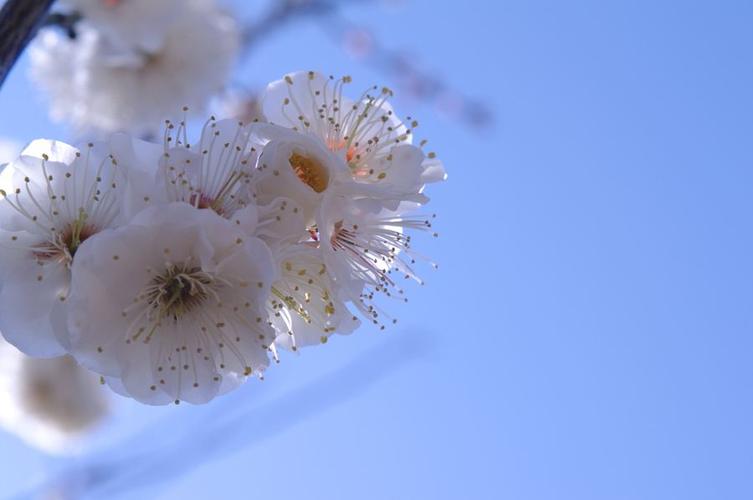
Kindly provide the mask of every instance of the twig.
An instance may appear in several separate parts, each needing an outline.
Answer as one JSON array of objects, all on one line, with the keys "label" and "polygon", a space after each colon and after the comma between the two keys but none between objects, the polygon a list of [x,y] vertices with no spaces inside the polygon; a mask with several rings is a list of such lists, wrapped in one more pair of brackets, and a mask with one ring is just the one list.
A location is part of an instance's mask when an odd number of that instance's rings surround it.
[{"label": "twig", "polygon": [[[363,61],[388,77],[414,97],[434,105],[441,109],[454,120],[458,120],[476,129],[485,129],[493,123],[493,113],[483,102],[472,98],[455,89],[440,77],[430,72],[421,69],[415,59],[402,51],[382,46],[378,40],[371,38],[369,50],[363,56]],[[244,29],[243,46],[246,56],[264,39],[293,22],[308,18],[316,19],[326,35],[330,37],[334,43],[341,44],[343,39],[349,32],[356,31],[357,27],[341,14],[342,6],[368,3],[374,0],[280,0],[272,3],[272,7]]]},{"label": "twig", "polygon": [[288,23],[299,17],[304,17],[308,15],[322,15],[330,12],[336,8],[335,2],[328,0],[283,0],[274,3],[272,8],[267,11],[260,19],[246,27],[243,34],[243,47],[247,52],[258,43],[258,41],[284,26]]},{"label": "twig", "polygon": [[11,69],[22,52],[44,22],[48,11],[54,0],[7,0],[0,11],[0,86],[4,82]]}]

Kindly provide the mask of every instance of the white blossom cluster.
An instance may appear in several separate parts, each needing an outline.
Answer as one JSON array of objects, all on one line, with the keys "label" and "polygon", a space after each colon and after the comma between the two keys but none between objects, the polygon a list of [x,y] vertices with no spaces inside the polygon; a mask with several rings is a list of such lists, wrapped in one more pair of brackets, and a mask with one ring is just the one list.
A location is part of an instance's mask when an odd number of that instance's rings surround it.
[{"label": "white blossom cluster", "polygon": [[225,88],[240,47],[240,31],[235,19],[219,8],[213,0],[63,0],[60,6],[81,15],[82,19],[76,26],[76,37],[72,38],[57,30],[43,30],[30,48],[32,78],[49,99],[52,118],[71,122],[79,131],[151,133],[166,115],[187,105],[195,112],[201,112],[212,96]]},{"label": "white blossom cluster", "polygon": [[432,233],[430,217],[421,214],[428,201],[424,185],[445,179],[445,170],[435,155],[412,142],[415,121],[398,119],[389,103],[390,89],[373,87],[354,99],[344,95],[351,78],[336,79],[313,72],[297,72],[270,84],[259,100],[265,121],[245,125],[231,120],[207,120],[197,141],[190,140],[185,121],[167,122],[161,144],[144,141],[121,132],[77,148],[58,141],[36,139],[0,173],[0,330],[7,341],[29,356],[45,358],[68,355],[106,382],[113,390],[147,404],[204,403],[232,389],[251,376],[261,376],[280,349],[292,350],[325,342],[332,334],[353,332],[363,320],[380,325],[391,320],[378,304],[386,297],[405,300],[400,281],[416,279],[411,237],[417,230]]}]

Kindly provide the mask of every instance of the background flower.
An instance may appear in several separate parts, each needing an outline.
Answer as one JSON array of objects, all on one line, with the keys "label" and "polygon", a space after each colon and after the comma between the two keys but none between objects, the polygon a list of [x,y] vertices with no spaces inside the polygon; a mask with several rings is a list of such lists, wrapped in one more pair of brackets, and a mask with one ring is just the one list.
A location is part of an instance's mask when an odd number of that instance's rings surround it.
[{"label": "background flower", "polygon": [[39,359],[26,356],[10,345],[0,339],[0,425],[35,446],[52,453],[75,452],[90,431],[102,423],[109,406],[106,391],[100,384],[99,377],[78,366],[70,356],[47,359]]},{"label": "background flower", "polygon": [[[125,131],[156,134],[165,117],[172,116],[185,105],[195,112],[203,110],[213,95],[221,91],[226,84],[238,51],[239,35],[234,19],[209,2],[188,1],[169,11],[169,22],[158,23],[161,36],[158,44],[150,41],[148,50],[141,47],[125,47],[106,33],[85,24],[80,25],[74,40],[57,31],[43,31],[30,49],[32,78],[48,96],[53,119],[69,121],[80,130]],[[118,18],[117,22],[130,26],[131,21]]]}]

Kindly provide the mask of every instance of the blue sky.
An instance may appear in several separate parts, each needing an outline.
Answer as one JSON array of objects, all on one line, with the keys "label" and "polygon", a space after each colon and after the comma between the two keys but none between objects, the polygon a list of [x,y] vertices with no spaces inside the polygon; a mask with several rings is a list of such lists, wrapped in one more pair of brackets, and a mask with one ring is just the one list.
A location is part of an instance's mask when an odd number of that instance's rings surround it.
[{"label": "blue sky", "polygon": [[[395,305],[400,324],[386,333],[367,329],[286,358],[260,383],[252,383],[210,407],[147,408],[120,401],[121,412],[103,433],[119,453],[153,444],[165,454],[151,476],[179,472],[167,481],[133,490],[139,474],[119,498],[219,498],[227,496],[305,499],[345,499],[688,500],[753,498],[753,362],[753,3],[741,1],[493,1],[442,2],[411,0],[386,9],[373,6],[346,9],[348,18],[373,28],[385,45],[404,48],[453,85],[485,101],[495,114],[495,127],[481,133],[445,119],[423,104],[398,98],[398,112],[421,117],[421,131],[446,164],[451,178],[430,190],[440,239],[421,239],[422,248],[441,265],[437,272],[426,269],[427,286],[412,288],[408,307]],[[303,21],[275,34],[253,52],[235,79],[256,87],[291,70],[308,68],[353,76],[356,84],[393,83],[343,54],[322,26]],[[23,142],[38,136],[66,137],[65,129],[47,122],[45,105],[28,85],[24,60],[0,93],[0,134]],[[0,468],[2,491],[12,494],[71,463],[44,457],[10,436],[0,434],[0,449],[11,466]],[[207,439],[207,430],[224,418],[231,420]],[[211,455],[215,441],[227,446]]]}]

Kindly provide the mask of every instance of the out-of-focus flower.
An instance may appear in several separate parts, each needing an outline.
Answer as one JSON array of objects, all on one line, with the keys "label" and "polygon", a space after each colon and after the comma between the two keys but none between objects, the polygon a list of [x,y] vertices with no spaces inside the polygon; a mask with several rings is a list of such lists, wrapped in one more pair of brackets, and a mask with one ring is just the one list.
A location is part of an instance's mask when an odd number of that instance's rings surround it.
[{"label": "out-of-focus flower", "polygon": [[350,28],[344,34],[344,48],[349,55],[355,59],[363,59],[371,55],[374,48],[374,41],[373,36],[368,30],[360,28]]},{"label": "out-of-focus flower", "polygon": [[99,382],[99,377],[78,366],[69,355],[50,359],[37,359],[28,357],[0,339],[0,425],[35,446],[52,453],[73,452],[88,432],[93,431],[106,415],[108,408],[108,397]]},{"label": "out-of-focus flower", "polygon": [[172,12],[171,22],[160,26],[163,35],[158,47],[124,47],[103,31],[82,23],[75,40],[53,30],[42,32],[30,49],[32,79],[49,95],[52,118],[68,121],[81,130],[126,131],[138,134],[156,132],[164,119],[183,106],[188,106],[193,113],[203,110],[213,95],[222,90],[228,78],[239,47],[239,33],[235,20],[208,2],[188,2]]},{"label": "out-of-focus flower", "polygon": [[[65,7],[79,13],[83,18],[87,22],[103,33],[115,43],[124,48],[136,48],[149,52],[155,52],[163,45],[167,27],[176,20],[176,13],[185,8],[182,4],[198,3],[196,0],[64,0],[60,3]],[[198,0],[206,4],[206,0]]]},{"label": "out-of-focus flower", "polygon": [[26,147],[19,157],[5,168],[0,176],[0,239],[2,243],[0,285],[0,330],[6,339],[26,354],[41,357],[65,355],[66,321],[66,302],[71,275],[70,268],[75,255],[81,244],[94,234],[115,224],[118,213],[119,193],[123,178],[116,163],[103,146],[89,144],[82,151],[64,143],[38,139]]},{"label": "out-of-focus flower", "polygon": [[72,353],[84,365],[103,376],[113,378],[113,388],[144,403],[155,404],[184,401],[201,404],[236,386],[252,374],[260,375],[268,364],[268,350],[274,339],[274,333],[265,320],[264,308],[276,275],[270,251],[262,241],[245,233],[237,224],[218,215],[213,210],[199,209],[185,203],[179,202],[150,207],[140,213],[127,225],[102,233],[82,246],[74,263],[70,299],[70,321]]},{"label": "out-of-focus flower", "polygon": [[265,121],[259,100],[259,95],[251,90],[228,89],[217,97],[213,103],[213,108],[218,116],[229,117],[233,118],[243,123],[247,124]]}]

